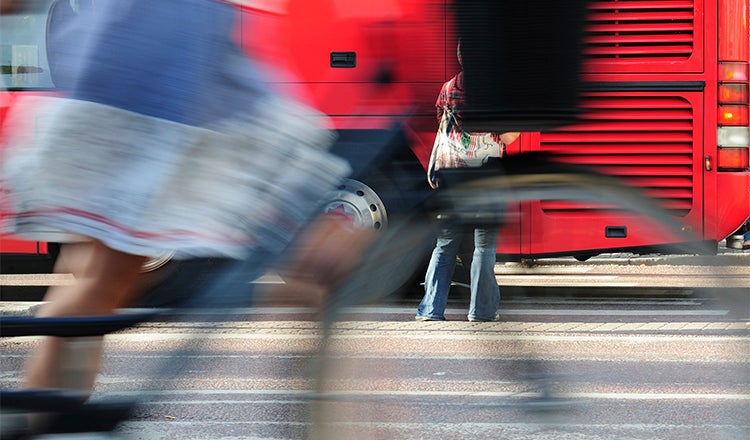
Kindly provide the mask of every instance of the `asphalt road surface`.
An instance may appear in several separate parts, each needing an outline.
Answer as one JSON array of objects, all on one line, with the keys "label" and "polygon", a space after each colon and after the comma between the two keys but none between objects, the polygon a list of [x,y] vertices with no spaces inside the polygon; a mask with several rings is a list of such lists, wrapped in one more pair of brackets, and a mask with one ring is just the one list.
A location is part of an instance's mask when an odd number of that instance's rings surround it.
[{"label": "asphalt road surface", "polygon": [[[672,296],[655,289],[656,295],[619,296],[607,299],[548,295],[505,300],[498,323],[466,323],[464,303],[453,300],[445,322],[413,322],[415,302],[352,308],[333,327],[322,381],[316,381],[321,332],[312,310],[300,308],[264,308],[235,310],[232,314],[213,315],[206,311],[153,322],[109,336],[104,367],[98,381],[95,399],[124,398],[144,399],[134,418],[123,425],[118,436],[139,439],[464,439],[750,439],[750,339],[747,310],[731,310],[743,301],[742,292],[728,290],[728,297],[674,291]],[[28,337],[0,339],[0,387],[18,387],[23,357],[38,339]]]},{"label": "asphalt road surface", "polygon": [[[140,439],[743,439],[750,438],[750,274],[746,252],[714,257],[680,258],[604,256],[582,263],[566,258],[496,265],[503,296],[500,319],[492,323],[466,322],[466,290],[457,283],[444,322],[413,322],[418,293],[379,305],[349,309],[332,327],[324,363],[320,364],[321,326],[312,309],[264,307],[171,316],[108,336],[106,357],[93,400],[124,398],[142,401],[133,418],[121,426],[118,437]],[[0,388],[19,387],[23,360],[38,338],[0,338]],[[68,275],[0,275],[0,285],[43,285],[74,282]],[[0,302],[2,314],[27,314],[38,303]]]}]

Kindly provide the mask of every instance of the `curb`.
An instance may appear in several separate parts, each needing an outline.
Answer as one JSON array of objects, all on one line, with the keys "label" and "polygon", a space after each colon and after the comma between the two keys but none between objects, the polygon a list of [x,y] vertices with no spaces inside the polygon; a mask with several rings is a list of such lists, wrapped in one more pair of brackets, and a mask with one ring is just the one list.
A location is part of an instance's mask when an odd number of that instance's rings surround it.
[{"label": "curb", "polygon": [[646,254],[618,253],[602,254],[594,256],[583,262],[571,257],[541,258],[532,260],[532,265],[610,265],[679,265],[702,266],[750,266],[750,251],[725,247],[722,241],[715,255],[681,254]]},{"label": "curb", "polygon": [[40,301],[2,301],[0,304],[0,314],[4,316],[30,316],[44,303]]},{"label": "curb", "polygon": [[[541,258],[533,260],[531,266],[535,267],[556,266],[605,266],[609,265],[626,266],[652,266],[665,265],[688,266],[746,266],[750,269],[750,252],[739,249],[728,248],[721,242],[716,255],[683,255],[677,254],[673,255],[651,254],[644,255],[628,253],[622,253],[602,254],[591,258],[583,262],[579,261],[572,257]],[[7,316],[31,316],[36,309],[42,305],[44,301],[0,301],[0,315]]]},{"label": "curb", "polygon": [[539,259],[534,261],[533,265],[650,265],[670,265],[693,266],[750,266],[750,253],[744,254],[725,254],[712,256],[700,255],[693,255],[689,256],[683,255],[664,256],[658,255],[603,255],[591,258],[583,262],[570,258]]}]

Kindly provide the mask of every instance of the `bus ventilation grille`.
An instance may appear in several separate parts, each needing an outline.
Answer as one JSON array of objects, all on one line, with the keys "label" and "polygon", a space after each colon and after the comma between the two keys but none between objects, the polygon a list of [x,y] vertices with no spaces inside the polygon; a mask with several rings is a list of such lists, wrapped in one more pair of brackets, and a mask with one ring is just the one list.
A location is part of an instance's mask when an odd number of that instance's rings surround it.
[{"label": "bus ventilation grille", "polygon": [[587,28],[587,37],[584,50],[587,58],[614,61],[618,60],[630,62],[658,59],[660,61],[679,61],[688,59],[692,55],[695,36],[694,0],[621,0],[599,1],[590,1]]},{"label": "bus ventilation grille", "polygon": [[[694,137],[693,110],[689,101],[679,96],[650,96],[634,93],[619,95],[612,93],[592,93],[584,99],[586,110],[579,123],[554,132],[540,133],[541,150],[562,154],[563,160],[591,166],[598,171],[618,178],[656,200],[674,215],[680,217],[687,215],[694,205],[694,167],[701,165],[694,152]],[[615,204],[589,204],[560,201],[542,202],[542,209],[548,213],[579,213],[583,211],[620,211]]]}]

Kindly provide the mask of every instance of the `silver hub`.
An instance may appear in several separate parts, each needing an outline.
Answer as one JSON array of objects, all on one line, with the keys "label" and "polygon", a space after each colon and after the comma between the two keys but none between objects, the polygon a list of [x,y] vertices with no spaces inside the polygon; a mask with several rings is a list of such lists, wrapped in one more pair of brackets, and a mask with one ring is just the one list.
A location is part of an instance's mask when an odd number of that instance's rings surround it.
[{"label": "silver hub", "polygon": [[327,198],[328,201],[324,208],[324,212],[330,215],[339,215],[349,220],[354,226],[378,229],[385,229],[387,226],[387,213],[384,205],[382,201],[374,190],[362,182],[350,179],[346,179],[338,189],[331,192]]}]

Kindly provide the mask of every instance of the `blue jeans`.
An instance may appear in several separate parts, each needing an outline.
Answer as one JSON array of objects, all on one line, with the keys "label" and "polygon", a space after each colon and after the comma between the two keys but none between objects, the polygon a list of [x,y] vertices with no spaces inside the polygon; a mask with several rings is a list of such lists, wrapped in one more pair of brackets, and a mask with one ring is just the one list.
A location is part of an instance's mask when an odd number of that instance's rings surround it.
[{"label": "blue jeans", "polygon": [[[494,271],[496,259],[496,244],[498,236],[497,230],[477,228],[474,231],[474,246],[473,259],[470,272],[471,284],[471,297],[468,319],[485,320],[490,321],[494,319],[499,306],[500,294]],[[445,228],[440,232],[428,266],[425,278],[425,294],[417,310],[417,316],[438,320],[443,320],[452,278],[461,241],[462,233],[461,229]]]}]

